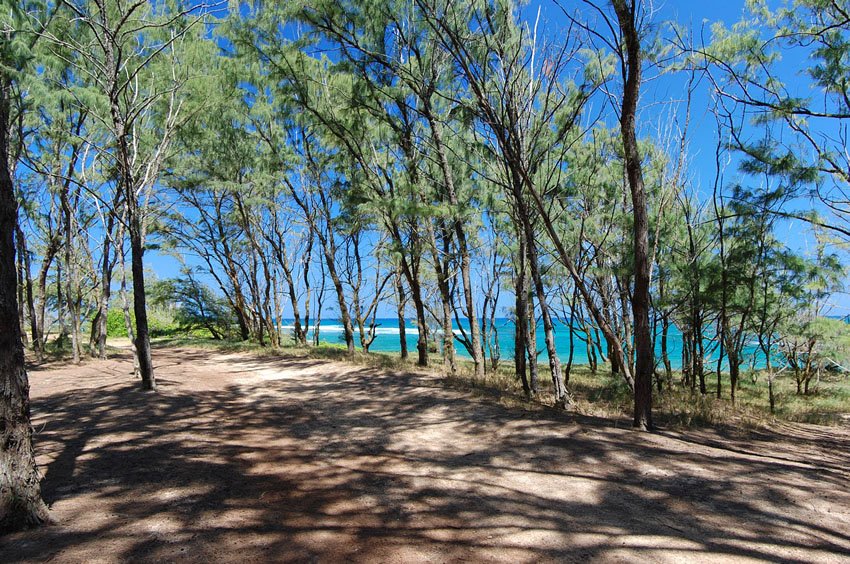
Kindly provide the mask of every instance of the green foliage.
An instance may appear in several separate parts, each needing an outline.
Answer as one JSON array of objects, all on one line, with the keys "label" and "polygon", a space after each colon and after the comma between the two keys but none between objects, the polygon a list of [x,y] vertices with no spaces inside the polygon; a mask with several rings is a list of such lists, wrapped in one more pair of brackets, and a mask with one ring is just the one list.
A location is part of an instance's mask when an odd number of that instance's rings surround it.
[{"label": "green foliage", "polygon": [[[127,337],[127,332],[123,310],[115,308],[110,308],[107,315],[107,336],[113,338]],[[134,322],[134,317],[131,311],[131,318]]]},{"label": "green foliage", "polygon": [[[164,315],[160,319],[162,332],[155,334],[152,329],[152,335],[171,334],[178,332],[187,333],[200,329],[206,330],[215,339],[221,339],[230,336],[231,329],[235,322],[232,311],[225,299],[218,296],[208,286],[197,281],[188,269],[183,277],[158,281],[151,285],[150,293],[151,303],[157,306],[154,311],[170,313],[170,318]],[[157,316],[153,316],[155,321]]]},{"label": "green foliage", "polygon": [[[149,305],[148,312],[149,331],[152,336],[160,336],[173,335],[184,331],[178,320],[174,309],[165,305]],[[107,317],[107,336],[113,338],[128,338],[123,309],[118,308],[110,308]],[[130,317],[133,329],[135,333],[135,316],[131,308]]]}]

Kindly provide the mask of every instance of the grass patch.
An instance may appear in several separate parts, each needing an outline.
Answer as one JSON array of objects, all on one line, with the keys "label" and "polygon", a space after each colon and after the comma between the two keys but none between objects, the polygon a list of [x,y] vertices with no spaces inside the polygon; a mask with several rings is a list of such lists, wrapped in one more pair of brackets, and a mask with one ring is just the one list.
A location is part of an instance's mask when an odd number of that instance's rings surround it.
[{"label": "grass patch", "polygon": [[[793,377],[788,372],[776,377],[774,383],[776,403],[775,413],[770,413],[767,377],[759,372],[742,374],[735,404],[730,401],[728,375],[723,375],[721,399],[716,397],[716,379],[713,374],[707,374],[707,395],[683,386],[679,374],[673,373],[671,386],[665,381],[661,394],[654,388],[655,419],[659,424],[670,427],[694,427],[732,425],[742,428],[758,428],[768,426],[778,420],[833,425],[850,424],[850,374],[825,373],[809,395],[798,395]],[[351,357],[343,344],[323,343],[317,346],[299,347],[289,341],[279,348],[262,347],[251,341],[215,340],[198,332],[191,335],[159,337],[152,340],[155,347],[196,347],[224,352],[243,352],[269,358],[307,358],[349,362],[359,365],[385,370],[426,371],[432,374],[445,376],[442,360],[439,355],[432,355],[430,369],[415,366],[415,355],[403,361],[397,353],[356,351]],[[488,370],[483,379],[476,378],[471,360],[458,359],[458,375],[444,378],[447,385],[495,400],[504,405],[534,410],[553,406],[554,400],[547,364],[539,365],[539,393],[532,398],[526,397],[519,378],[514,374],[512,363],[503,361],[497,371]],[[631,418],[632,396],[622,376],[613,374],[603,365],[594,373],[586,366],[573,366],[568,387],[574,402],[571,409],[581,414],[614,419]]]}]

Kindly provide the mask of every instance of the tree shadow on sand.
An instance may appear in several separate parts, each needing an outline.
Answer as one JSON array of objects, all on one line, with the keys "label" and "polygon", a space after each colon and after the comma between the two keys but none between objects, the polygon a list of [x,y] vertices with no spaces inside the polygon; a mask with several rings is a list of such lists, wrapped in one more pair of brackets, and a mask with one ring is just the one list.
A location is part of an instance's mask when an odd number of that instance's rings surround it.
[{"label": "tree shadow on sand", "polygon": [[138,391],[132,381],[100,385],[96,376],[81,379],[81,389],[35,399],[38,454],[45,459],[43,493],[53,508],[72,507],[59,526],[12,535],[0,540],[4,562],[75,558],[108,548],[110,560],[346,560],[423,559],[577,560],[637,557],[653,558],[672,550],[680,558],[699,560],[710,555],[776,560],[821,560],[850,554],[847,436],[832,432],[823,440],[845,447],[824,464],[796,457],[792,451],[771,457],[713,435],[649,435],[611,428],[611,421],[554,413],[509,409],[444,388],[434,378],[344,367],[311,359],[235,359],[237,372],[280,369],[296,376],[201,391],[183,390],[179,364],[203,362],[212,353],[197,351],[170,358],[162,368],[158,395]]}]

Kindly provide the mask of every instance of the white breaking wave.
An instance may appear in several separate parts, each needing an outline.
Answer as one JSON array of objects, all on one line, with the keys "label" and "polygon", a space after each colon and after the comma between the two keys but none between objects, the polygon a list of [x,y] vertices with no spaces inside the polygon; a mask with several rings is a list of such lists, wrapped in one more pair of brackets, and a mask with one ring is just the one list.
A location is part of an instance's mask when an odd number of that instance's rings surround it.
[{"label": "white breaking wave", "polygon": [[[344,327],[341,325],[320,325],[320,334],[340,334],[344,333]],[[376,335],[400,335],[400,331],[398,327],[388,327],[380,326],[375,329]],[[406,335],[418,335],[418,329],[409,327],[405,329]],[[290,331],[294,330],[294,325],[281,325],[280,328],[283,331]],[[308,329],[308,333],[312,333],[314,328],[312,326]],[[355,333],[357,333],[357,328],[355,327]]]}]

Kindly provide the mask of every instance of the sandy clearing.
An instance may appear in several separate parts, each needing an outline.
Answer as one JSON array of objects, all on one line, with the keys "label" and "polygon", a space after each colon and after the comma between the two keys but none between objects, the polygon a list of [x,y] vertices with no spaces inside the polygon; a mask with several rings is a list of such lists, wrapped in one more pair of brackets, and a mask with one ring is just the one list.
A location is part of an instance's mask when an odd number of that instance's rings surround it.
[{"label": "sandy clearing", "polygon": [[136,390],[129,355],[79,366],[56,366],[30,371],[39,462],[45,474],[44,492],[59,525],[0,538],[0,561],[112,562],[133,561],[354,561],[358,562],[539,561],[652,561],[656,562],[769,561],[850,562],[850,430],[788,424],[748,438],[724,436],[715,431],[643,434],[615,427],[611,421],[551,412],[513,410],[444,386],[432,375],[390,373],[321,360],[264,358],[186,348],[154,351],[161,391],[153,395]]}]

